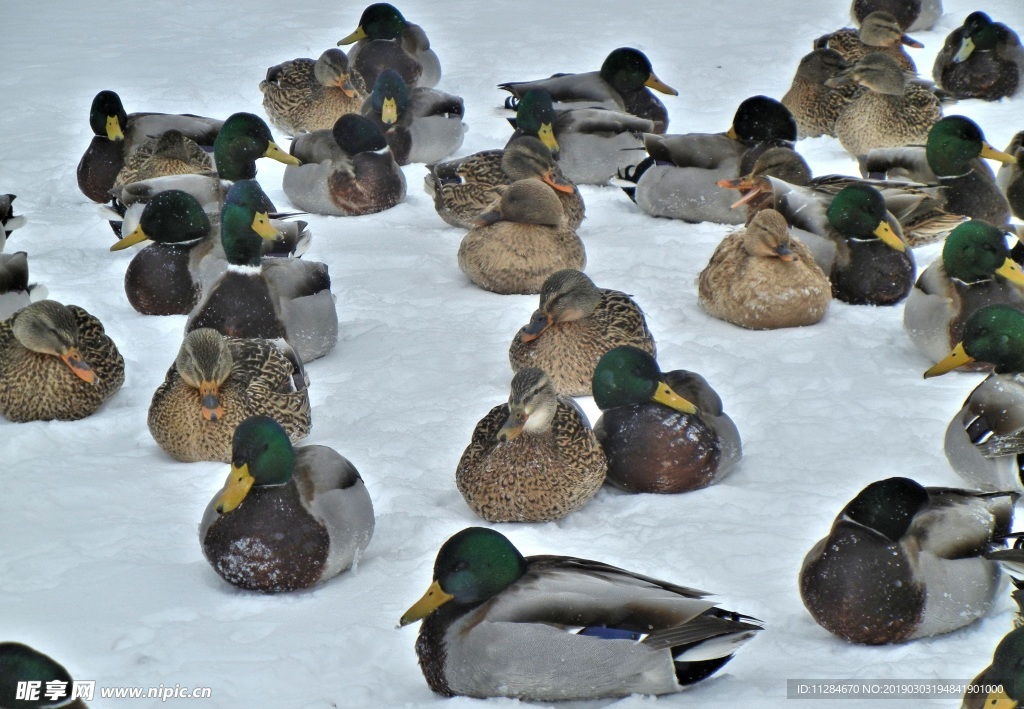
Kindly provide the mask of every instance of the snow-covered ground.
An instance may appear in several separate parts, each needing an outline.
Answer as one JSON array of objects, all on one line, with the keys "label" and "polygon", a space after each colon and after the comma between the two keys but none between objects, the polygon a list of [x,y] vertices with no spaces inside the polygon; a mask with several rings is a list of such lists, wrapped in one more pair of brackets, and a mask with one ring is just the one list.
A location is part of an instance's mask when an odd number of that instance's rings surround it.
[{"label": "snow-covered ground", "polygon": [[[458,269],[455,254],[464,232],[443,224],[422,188],[423,166],[405,167],[410,189],[406,203],[381,214],[357,218],[309,217],[315,239],[307,257],[329,262],[340,315],[340,339],[333,353],[309,366],[314,429],[307,442],[334,446],[360,468],[377,510],[377,532],[358,568],[308,592],[272,597],[238,591],[221,580],[202,558],[196,529],[204,507],[225,480],[227,465],[176,463],[157,448],[146,427],[146,407],[179,347],[185,317],[145,317],[134,312],[124,297],[121,279],[132,252],[108,253],[112,233],[75,184],[75,166],[91,137],[87,120],[90,101],[99,89],[118,90],[128,111],[189,112],[223,118],[235,111],[262,113],[258,85],[268,66],[299,56],[315,57],[355,28],[362,4],[331,5],[317,0],[184,3],[85,0],[72,3],[11,3],[4,9],[0,191],[18,194],[17,211],[30,218],[6,249],[29,251],[31,273],[60,301],[79,304],[100,318],[126,358],[126,386],[93,417],[76,423],[0,424],[0,638],[24,641],[62,660],[74,677],[112,686],[211,687],[205,707],[475,707],[475,699],[441,700],[430,692],[415,661],[415,628],[395,629],[398,617],[426,588],[439,544],[459,529],[480,523],[454,487],[455,466],[477,420],[509,394],[508,343],[536,306],[535,296],[498,296],[473,287]],[[697,305],[696,277],[729,227],[690,224],[646,217],[616,188],[583,187],[588,273],[598,285],[628,291],[645,308],[663,369],[695,369],[715,387],[742,433],[745,459],[719,486],[681,496],[628,495],[606,488],[584,509],[557,523],[498,526],[525,553],[555,553],[593,558],[717,594],[723,606],[763,619],[767,626],[718,676],[681,695],[660,698],[658,706],[784,706],[787,678],[968,679],[988,663],[995,645],[1012,624],[1009,595],[992,616],[956,633],[892,647],[853,647],[816,626],[799,601],[796,576],[805,552],[826,532],[839,509],[870,481],[901,474],[930,485],[960,485],[941,452],[944,427],[981,376],[964,373],[923,381],[928,363],[912,346],[901,326],[902,307],[874,308],[833,303],[823,322],[810,328],[753,333],[710,318]],[[673,132],[725,130],[739,101],[758,92],[781,98],[813,38],[849,23],[846,0],[695,3],[405,1],[399,9],[426,29],[444,67],[440,88],[465,96],[469,128],[462,154],[503,145],[509,132],[496,83],[597,68],[611,48],[634,45],[648,54],[659,77],[681,93],[666,99]],[[1020,98],[999,103],[965,102],[950,110],[974,117],[1000,149],[1024,126]],[[926,75],[945,35],[979,6],[966,0],[946,0],[946,14],[913,55]],[[818,138],[797,145],[819,175],[857,167],[832,138]],[[996,18],[1024,31],[1021,0],[987,0],[980,6]],[[258,179],[280,207],[282,166],[263,159]],[[939,252],[934,245],[915,253],[922,268]],[[632,697],[616,706],[650,706],[650,699]],[[921,700],[884,702],[884,706],[920,706]],[[872,701],[837,701],[845,709]],[[953,696],[934,705],[959,706]]]}]

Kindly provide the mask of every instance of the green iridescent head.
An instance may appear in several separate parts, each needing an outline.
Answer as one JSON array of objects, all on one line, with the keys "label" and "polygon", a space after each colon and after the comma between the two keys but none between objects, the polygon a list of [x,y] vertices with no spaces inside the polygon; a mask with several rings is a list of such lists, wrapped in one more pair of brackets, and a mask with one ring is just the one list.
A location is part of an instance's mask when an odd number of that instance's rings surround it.
[{"label": "green iridescent head", "polygon": [[[24,644],[15,642],[1,642],[0,647],[0,706],[11,709],[48,707],[62,704],[66,698],[51,702],[44,697],[48,682],[63,682],[66,691],[70,693],[73,680],[65,668],[46,655]],[[18,684],[24,682],[40,682],[39,700],[35,701],[18,699]]]},{"label": "green iridescent head", "polygon": [[531,89],[525,93],[519,101],[517,108],[516,125],[518,129],[527,135],[538,137],[555,155],[558,151],[558,145],[555,139],[553,128],[556,116],[551,97],[546,91],[539,89]]},{"label": "green iridescent head", "polygon": [[790,111],[780,102],[767,96],[757,95],[744,100],[739,106],[734,115],[732,126],[729,132],[730,136],[747,143],[771,142],[776,143],[786,142],[791,143],[797,140],[797,124]]},{"label": "green iridescent head", "polygon": [[260,415],[247,418],[236,427],[232,440],[231,470],[227,484],[217,499],[217,511],[222,514],[229,513],[241,504],[253,486],[273,486],[285,484],[291,479],[295,465],[295,453],[287,434],[281,425],[268,416]]},{"label": "green iridescent head", "polygon": [[394,6],[387,3],[375,3],[367,7],[361,15],[357,29],[352,33],[338,42],[338,45],[347,45],[362,39],[379,40],[395,40],[401,36],[407,24],[406,20]]},{"label": "green iridescent head", "polygon": [[930,168],[938,177],[956,177],[964,175],[971,171],[971,161],[979,157],[984,157],[1006,163],[1017,162],[1014,157],[993,148],[986,142],[983,132],[975,122],[963,116],[947,116],[936,122],[930,129],[926,145],[926,157]]},{"label": "green iridescent head", "polygon": [[400,75],[392,69],[387,69],[379,74],[373,88],[370,99],[375,116],[379,117],[384,124],[393,124],[405,113],[410,101],[410,90]]},{"label": "green iridescent head", "polygon": [[186,243],[204,238],[210,234],[211,226],[209,218],[198,201],[189,193],[179,190],[166,190],[155,195],[147,202],[141,215],[138,226],[111,247],[110,251],[118,251],[148,239],[163,244]]},{"label": "green iridescent head", "polygon": [[626,47],[613,50],[604,61],[600,70],[600,76],[617,91],[621,93],[628,93],[640,91],[646,86],[670,95],[679,95],[676,90],[661,82],[653,72],[651,63],[645,55],[638,50]]},{"label": "green iridescent head", "polygon": [[653,356],[633,346],[619,346],[605,353],[600,360],[593,375],[592,386],[595,402],[602,410],[623,406],[657,402],[683,413],[696,413],[695,405],[677,394],[664,382],[662,373]]},{"label": "green iridescent head", "polygon": [[947,275],[967,283],[991,280],[997,274],[1024,288],[1024,273],[1019,265],[1010,258],[1010,253],[1003,230],[981,220],[970,220],[959,225],[948,236],[944,244],[942,254],[943,265]]},{"label": "green iridescent head", "polygon": [[929,498],[926,489],[911,479],[900,477],[894,477],[870,484],[859,493],[844,509],[841,515],[868,528],[877,532],[892,542],[896,542],[907,532],[916,513],[927,504]]},{"label": "green iridescent head", "polygon": [[300,164],[297,159],[281,150],[274,141],[269,126],[259,117],[250,113],[234,113],[224,123],[214,142],[214,159],[218,173],[222,179],[234,181],[254,178],[256,174],[256,160],[262,157],[269,157],[285,164],[294,165]]},{"label": "green iridescent head", "polygon": [[127,115],[118,94],[112,91],[105,90],[100,92],[95,96],[91,105],[89,119],[91,128],[95,135],[108,138],[110,140],[124,140],[124,131],[127,127]]},{"label": "green iridescent head", "polygon": [[898,251],[905,251],[906,247],[903,241],[896,235],[888,221],[888,212],[884,198],[878,190],[868,185],[854,184],[846,187],[836,194],[826,213],[829,223],[844,237],[849,239],[868,240],[877,238]]},{"label": "green iridescent head", "polygon": [[269,215],[274,207],[256,180],[239,180],[232,185],[226,196],[221,215],[221,239],[228,262],[233,265],[258,267],[261,263],[263,239],[272,239],[278,237],[278,232],[270,223]]}]

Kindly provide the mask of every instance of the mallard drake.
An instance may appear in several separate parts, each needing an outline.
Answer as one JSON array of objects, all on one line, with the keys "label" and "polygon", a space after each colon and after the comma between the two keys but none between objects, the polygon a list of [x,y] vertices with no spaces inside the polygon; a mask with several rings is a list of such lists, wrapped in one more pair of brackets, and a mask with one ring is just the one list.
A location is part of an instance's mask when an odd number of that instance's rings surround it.
[{"label": "mallard drake", "polygon": [[1017,628],[1006,635],[999,643],[994,652],[991,664],[976,676],[964,693],[961,709],[1015,709],[1024,703],[1024,675],[1021,670],[1024,665],[1024,629]]},{"label": "mallard drake", "polygon": [[780,101],[791,113],[797,124],[799,137],[804,138],[835,135],[835,121],[844,108],[857,96],[865,90],[857,83],[844,83],[837,86],[827,85],[827,81],[836,77],[842,72],[849,68],[849,63],[836,51],[829,49],[818,49],[804,56],[799,64],[790,88]]},{"label": "mallard drake", "polygon": [[[972,314],[985,305],[1004,303],[1024,310],[1024,271],[1011,257],[1004,230],[978,220],[972,220],[957,227],[944,242],[941,256],[923,271],[906,302],[903,319],[905,328],[916,347],[933,362],[938,362],[961,341],[966,322]],[[972,369],[991,369],[986,363],[973,363]]]},{"label": "mallard drake", "polygon": [[458,265],[473,283],[486,290],[501,293],[535,294],[540,292],[544,282],[552,273],[567,268],[582,270],[586,263],[585,247],[575,231],[568,227],[561,203],[550,188],[537,179],[518,180],[506,188],[498,203],[479,215],[477,224],[462,240],[458,253]]},{"label": "mallard drake", "polygon": [[521,136],[528,135],[540,139],[551,151],[564,175],[575,184],[605,184],[619,172],[635,166],[641,160],[643,144],[642,134],[654,132],[655,122],[622,111],[596,107],[555,110],[551,97],[545,90],[531,89],[523,94],[516,105],[516,117],[508,119],[515,130],[506,148]]},{"label": "mallard drake", "polygon": [[14,230],[24,225],[28,219],[22,215],[14,215],[12,203],[16,199],[16,195],[9,194],[0,194],[0,252],[2,252],[7,239]]},{"label": "mallard drake", "polygon": [[909,478],[895,477],[869,484],[838,515],[828,535],[817,543],[805,557],[799,579],[802,601],[816,622],[830,632],[850,642],[871,645],[898,643],[957,630],[988,613],[1002,584],[1000,566],[982,555],[999,544],[998,540],[1010,531],[1016,492],[981,493],[950,488],[924,487]]},{"label": "mallard drake", "polygon": [[391,151],[399,165],[414,163],[432,164],[449,156],[461,147],[466,129],[463,119],[465,110],[463,98],[430,88],[407,86],[398,73],[390,69],[379,73],[370,95],[363,104],[361,113],[372,120],[384,134]]},{"label": "mallard drake", "polygon": [[508,403],[494,407],[476,426],[456,469],[456,485],[473,512],[491,522],[539,522],[559,519],[583,507],[600,489],[606,475],[606,459],[585,417],[575,402],[558,394],[550,378],[541,369],[525,368],[514,374]]},{"label": "mallard drake", "polygon": [[546,279],[541,287],[539,306],[528,323],[516,333],[509,350],[509,359],[514,372],[527,367],[541,368],[553,382],[559,394],[566,396],[590,396],[594,369],[604,353],[618,345],[633,345],[652,355],[656,352],[654,339],[648,328],[643,312],[630,296],[622,292],[597,287],[591,279],[578,270],[566,269],[555,272]]},{"label": "mallard drake", "polygon": [[416,646],[421,668],[431,690],[443,696],[508,697],[538,701],[583,700],[676,692],[708,677],[730,660],[734,652],[761,629],[759,620],[714,606],[705,592],[664,582],[599,562],[563,556],[522,556],[507,538],[492,529],[473,527],[458,532],[441,547],[434,565],[433,582],[425,595],[400,618],[401,626],[423,619]]},{"label": "mallard drake", "polygon": [[978,11],[970,14],[962,26],[952,31],[947,37],[943,47],[936,57],[932,74],[936,83],[959,99],[976,98],[992,101],[1016,94],[1020,87],[1024,63],[1024,49],[1017,34],[1005,24],[993,21],[986,13]]},{"label": "mallard drake", "polygon": [[908,147],[877,150],[868,154],[863,166],[865,174],[871,177],[890,177],[906,179],[923,184],[939,184],[946,187],[946,210],[969,218],[978,219],[997,225],[1009,222],[1010,208],[995,183],[993,172],[980,158],[984,157],[1004,163],[1015,163],[1016,157],[996,150],[986,142],[981,129],[971,120],[962,116],[946,116],[934,124],[929,132],[926,147]]},{"label": "mallard drake", "polygon": [[41,284],[29,284],[29,275],[27,253],[23,251],[6,254],[0,253],[0,321],[7,320],[16,312],[29,304],[46,298],[48,294],[47,288]]},{"label": "mallard drake", "polygon": [[895,17],[887,11],[874,11],[862,19],[860,29],[845,28],[818,38],[814,43],[814,49],[831,49],[838,52],[847,62],[854,64],[872,53],[881,53],[893,59],[901,70],[917,74],[916,65],[903,48],[903,45],[921,49],[923,44],[905,34],[903,29]]},{"label": "mallard drake", "polygon": [[350,70],[348,58],[342,50],[333,48],[325,51],[317,59],[299,58],[270,67],[258,87],[263,94],[263,107],[272,125],[289,135],[295,135],[301,132],[330,129],[341,115],[359,112],[368,92],[361,77]]},{"label": "mallard drake", "polygon": [[877,11],[884,11],[894,16],[900,27],[905,31],[923,31],[930,30],[942,14],[943,10],[941,0],[853,0],[851,7],[851,18],[859,24],[870,14]]},{"label": "mallard drake", "polygon": [[403,201],[406,194],[406,181],[382,133],[369,119],[357,114],[348,114],[339,118],[331,130],[321,130],[298,135],[291,145],[291,152],[302,164],[286,167],[283,181],[283,189],[290,203],[299,209],[318,214],[342,216],[351,216],[375,213],[391,208]]},{"label": "mallard drake", "polygon": [[664,133],[668,126],[668,114],[666,108],[651,92],[652,88],[662,93],[675,96],[679,92],[664,83],[654,74],[649,58],[638,50],[626,47],[614,50],[608,55],[599,71],[574,74],[568,73],[555,74],[546,79],[522,82],[508,82],[497,85],[502,89],[508,91],[517,99],[522,98],[526,92],[532,89],[541,89],[548,93],[556,104],[565,104],[562,108],[572,108],[573,104],[595,106],[621,111],[653,121],[655,133]]},{"label": "mallard drake", "polygon": [[726,237],[719,245],[699,277],[699,303],[710,315],[745,328],[761,330],[812,325],[824,316],[832,297],[830,280],[815,262],[811,251],[796,238],[791,237],[788,225],[783,215],[771,208],[758,212],[745,228]]},{"label": "mallard drake", "polygon": [[104,203],[110,200],[110,192],[127,156],[139,147],[173,129],[202,146],[211,147],[223,124],[220,120],[187,114],[137,113],[127,114],[119,97],[114,91],[101,91],[95,97],[90,107],[89,122],[95,136],[78,164],[77,171],[78,184],[83,194],[95,202]]},{"label": "mallard drake", "polygon": [[196,142],[186,137],[179,131],[171,129],[160,136],[145,143],[126,156],[123,166],[114,181],[113,189],[118,189],[124,185],[152,178],[173,175],[205,173],[213,169],[213,164],[207,152]]},{"label": "mallard drake", "polygon": [[233,184],[226,197],[221,218],[221,239],[228,264],[225,273],[206,289],[201,300],[187,320],[186,332],[210,326],[228,337],[259,338],[273,340],[284,337],[304,363],[326,355],[336,344],[338,320],[326,264],[299,259],[261,259],[262,239],[275,238],[277,231],[268,220],[269,200],[254,180],[241,180]]},{"label": "mallard drake", "polygon": [[395,7],[387,3],[377,3],[367,6],[361,15],[357,29],[338,42],[338,46],[356,43],[349,53],[349,61],[368,86],[373,86],[379,74],[386,69],[393,69],[399,72],[406,84],[427,87],[436,86],[441,76],[441,67],[438,57],[431,48],[426,34],[420,26],[407,21]]},{"label": "mallard drake", "polygon": [[[801,156],[790,148],[773,147],[761,154],[755,162],[751,173],[739,179],[719,181],[719,186],[740,190],[745,196],[732,206],[747,205],[750,219],[760,209],[773,208],[781,212],[792,223],[798,223],[813,233],[822,233],[825,228],[825,208],[843,188],[852,184],[867,184],[881,192],[890,214],[899,222],[908,245],[918,246],[943,239],[966,218],[944,210],[947,188],[940,186],[916,186],[909,183],[869,180],[841,175],[812,176],[810,168]],[[827,259],[818,260],[818,253],[813,247],[819,264],[830,264],[831,250]],[[818,202],[817,208],[808,204]]]},{"label": "mallard drake", "polygon": [[522,135],[513,140],[503,149],[483,151],[460,159],[428,166],[428,173],[424,178],[424,190],[433,197],[436,210],[445,222],[457,227],[472,228],[478,216],[500,197],[505,188],[514,181],[533,178],[543,181],[555,190],[564,210],[569,228],[577,229],[585,216],[585,207],[579,191],[573,183],[564,176],[547,147],[537,137]]},{"label": "mallard drake", "polygon": [[839,113],[835,123],[835,133],[844,149],[858,159],[874,149],[925,144],[931,127],[943,116],[940,101],[933,91],[918,83],[908,81],[906,74],[891,57],[880,53],[872,53],[856,62],[853,66],[826,82],[831,85],[852,81],[868,89],[856,97]]},{"label": "mallard drake", "polygon": [[355,466],[331,448],[320,445],[293,447],[284,428],[267,415],[250,416],[236,427],[232,440],[231,469],[223,490],[208,504],[200,524],[199,534],[204,556],[224,580],[243,589],[273,594],[307,588],[328,580],[354,565],[369,543],[375,527],[372,501]]},{"label": "mallard drake", "polygon": [[629,492],[675,493],[700,489],[715,483],[733,469],[742,456],[740,434],[730,417],[724,413],[720,397],[702,376],[683,369],[662,373],[652,354],[630,345],[610,349],[601,359],[594,372],[593,387],[595,402],[603,413],[593,429],[608,461],[607,481]]},{"label": "mallard drake", "polygon": [[238,425],[250,416],[263,415],[271,417],[283,427],[293,443],[307,436],[311,428],[310,405],[304,371],[293,350],[283,341],[229,338],[210,328],[200,328],[187,333],[175,360],[152,398],[148,415],[149,430],[160,447],[175,459],[185,462],[206,461],[231,462],[232,435]]},{"label": "mallard drake", "polygon": [[997,174],[997,185],[1004,196],[1013,215],[1020,219],[1024,220],[1024,167],[1021,163],[1024,158],[1024,131],[1020,131],[1012,138],[1005,152],[1014,158],[1014,162],[1005,163],[1001,165]]},{"label": "mallard drake", "polygon": [[776,100],[763,96],[756,96],[741,102],[728,132],[717,134],[694,134],[662,136],[648,134],[643,137],[649,157],[625,178],[636,183],[634,188],[625,189],[642,211],[650,215],[680,219],[691,222],[711,221],[728,224],[743,224],[744,216],[731,208],[735,198],[729,191],[717,185],[719,180],[736,178],[748,172],[756,157],[762,150],[775,145],[791,145],[797,138],[797,125],[788,109]]},{"label": "mallard drake", "polygon": [[[0,707],[31,707],[35,709],[59,708],[64,709],[88,709],[82,698],[73,695],[74,681],[66,669],[50,657],[24,644],[15,642],[1,642],[0,647]],[[35,682],[38,690],[38,701],[25,700],[24,682]]]},{"label": "mallard drake", "polygon": [[967,319],[960,341],[945,358],[926,371],[925,377],[937,376],[977,361],[993,365],[993,372],[972,391],[946,429],[944,446],[945,454],[953,469],[968,482],[982,489],[1009,489],[1024,490],[1021,475],[1020,453],[1024,452],[1024,315],[1020,307],[1004,304],[983,306]]},{"label": "mallard drake", "polygon": [[21,422],[40,420],[78,420],[91,415],[120,388],[124,380],[124,361],[113,341],[106,335],[100,321],[75,304],[66,306],[52,300],[40,300],[21,309],[10,319],[0,322],[0,414],[12,421]]}]

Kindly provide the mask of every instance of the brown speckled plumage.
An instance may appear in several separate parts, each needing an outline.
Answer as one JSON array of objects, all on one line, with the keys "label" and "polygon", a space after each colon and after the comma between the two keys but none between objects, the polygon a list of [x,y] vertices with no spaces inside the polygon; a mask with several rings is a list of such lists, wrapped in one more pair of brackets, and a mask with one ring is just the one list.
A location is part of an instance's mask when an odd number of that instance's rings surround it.
[{"label": "brown speckled plumage", "polygon": [[115,179],[113,187],[117,188],[139,181],[157,177],[172,175],[205,173],[213,170],[212,160],[199,144],[176,130],[170,130],[158,138],[152,139],[126,157],[124,164]]},{"label": "brown speckled plumage", "polygon": [[874,52],[881,52],[893,58],[903,70],[917,74],[916,65],[903,48],[901,40],[902,32],[894,17],[884,12],[874,12],[866,17],[860,29],[845,28],[819,38],[814,43],[814,49],[831,49],[837,52],[851,64]]},{"label": "brown speckled plumage", "polygon": [[0,414],[13,421],[53,420],[78,420],[91,415],[122,386],[124,379],[124,361],[113,341],[107,336],[101,322],[77,305],[66,305],[78,327],[78,349],[82,357],[92,368],[95,374],[95,382],[90,384],[77,377],[59,357],[30,351],[15,338],[12,328],[13,323],[25,310],[20,311],[11,319],[0,323]]},{"label": "brown speckled plumage", "polygon": [[362,79],[357,73],[348,71],[348,63],[340,49],[330,50],[341,55],[345,67],[337,67],[343,74],[338,80],[350,82],[354,95],[349,97],[339,85],[325,85],[314,75],[318,60],[303,58],[287,61],[268,69],[266,79],[260,82],[259,88],[263,95],[263,107],[272,125],[290,135],[305,131],[331,129],[340,116],[350,113],[358,113],[367,95],[367,91]]},{"label": "brown speckled plumage", "polygon": [[866,90],[862,87],[853,83],[832,87],[826,86],[824,82],[848,68],[848,64],[839,53],[829,49],[818,49],[802,58],[790,87],[781,101],[790,111],[797,123],[799,135],[804,138],[825,135],[834,136],[836,119],[846,106],[857,96]]}]

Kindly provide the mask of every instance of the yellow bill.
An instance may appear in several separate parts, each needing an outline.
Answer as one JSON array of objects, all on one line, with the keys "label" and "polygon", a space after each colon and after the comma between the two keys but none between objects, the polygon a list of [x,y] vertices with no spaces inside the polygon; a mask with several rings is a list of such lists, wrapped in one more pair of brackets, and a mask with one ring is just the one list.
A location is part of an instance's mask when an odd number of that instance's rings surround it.
[{"label": "yellow bill", "polygon": [[265,239],[272,240],[277,238],[281,233],[272,225],[268,212],[257,212],[254,217],[251,227],[258,235]]},{"label": "yellow bill", "polygon": [[118,141],[125,139],[117,116],[114,116],[108,116],[105,124],[106,134],[109,140]]},{"label": "yellow bill", "polygon": [[1002,277],[1020,287],[1024,288],[1024,269],[1017,263],[1008,257],[1003,264],[995,272]]},{"label": "yellow bill", "polygon": [[439,582],[435,580],[424,595],[411,607],[404,613],[399,622],[400,626],[404,626],[426,617],[447,602],[453,599],[453,595],[447,593],[441,589]]},{"label": "yellow bill", "polygon": [[341,46],[351,44],[367,37],[365,30],[360,26],[349,35],[338,41],[337,46]]},{"label": "yellow bill", "polygon": [[218,500],[216,508],[218,513],[225,514],[237,508],[244,500],[254,483],[254,478],[249,474],[247,464],[240,467],[232,466],[229,480]]},{"label": "yellow bill", "polygon": [[553,127],[551,123],[542,123],[538,132],[538,137],[549,149],[553,153],[557,153],[559,149],[559,146],[553,132]]},{"label": "yellow bill", "polygon": [[730,126],[729,130],[726,132],[726,136],[734,140],[738,140],[738,135],[736,131],[734,126]]},{"label": "yellow bill", "polygon": [[941,375],[960,367],[975,361],[974,358],[969,356],[964,349],[963,343],[959,343],[947,356],[927,370],[924,374],[924,378],[929,378]]},{"label": "yellow bill", "polygon": [[969,37],[965,37],[962,41],[959,50],[954,56],[952,60],[953,63],[959,63],[968,59],[975,49],[974,41]]},{"label": "yellow bill", "polygon": [[878,225],[872,233],[887,245],[896,250],[902,252],[906,252],[906,245],[903,241],[893,230],[889,223],[883,220]]},{"label": "yellow bill", "polygon": [[664,83],[652,72],[645,82],[645,86],[669,95],[678,95],[678,91]]},{"label": "yellow bill", "polygon": [[697,413],[697,409],[695,405],[679,395],[675,392],[664,382],[660,382],[658,388],[652,398],[655,401],[669,407],[682,413],[691,414]]},{"label": "yellow bill", "polygon": [[263,157],[267,157],[278,161],[287,165],[297,166],[302,164],[300,160],[294,156],[289,154],[281,149],[276,143],[270,141]]},{"label": "yellow bill", "polygon": [[983,142],[980,155],[985,158],[1000,161],[998,162],[1014,164],[1018,162],[1016,157],[1002,151],[996,149],[986,142]]},{"label": "yellow bill", "polygon": [[382,122],[387,125],[393,124],[397,122],[397,105],[394,98],[389,97],[384,100],[381,115]]},{"label": "yellow bill", "polygon": [[140,225],[135,228],[132,232],[118,241],[109,248],[110,252],[119,251],[147,240],[150,238],[144,231]]}]

